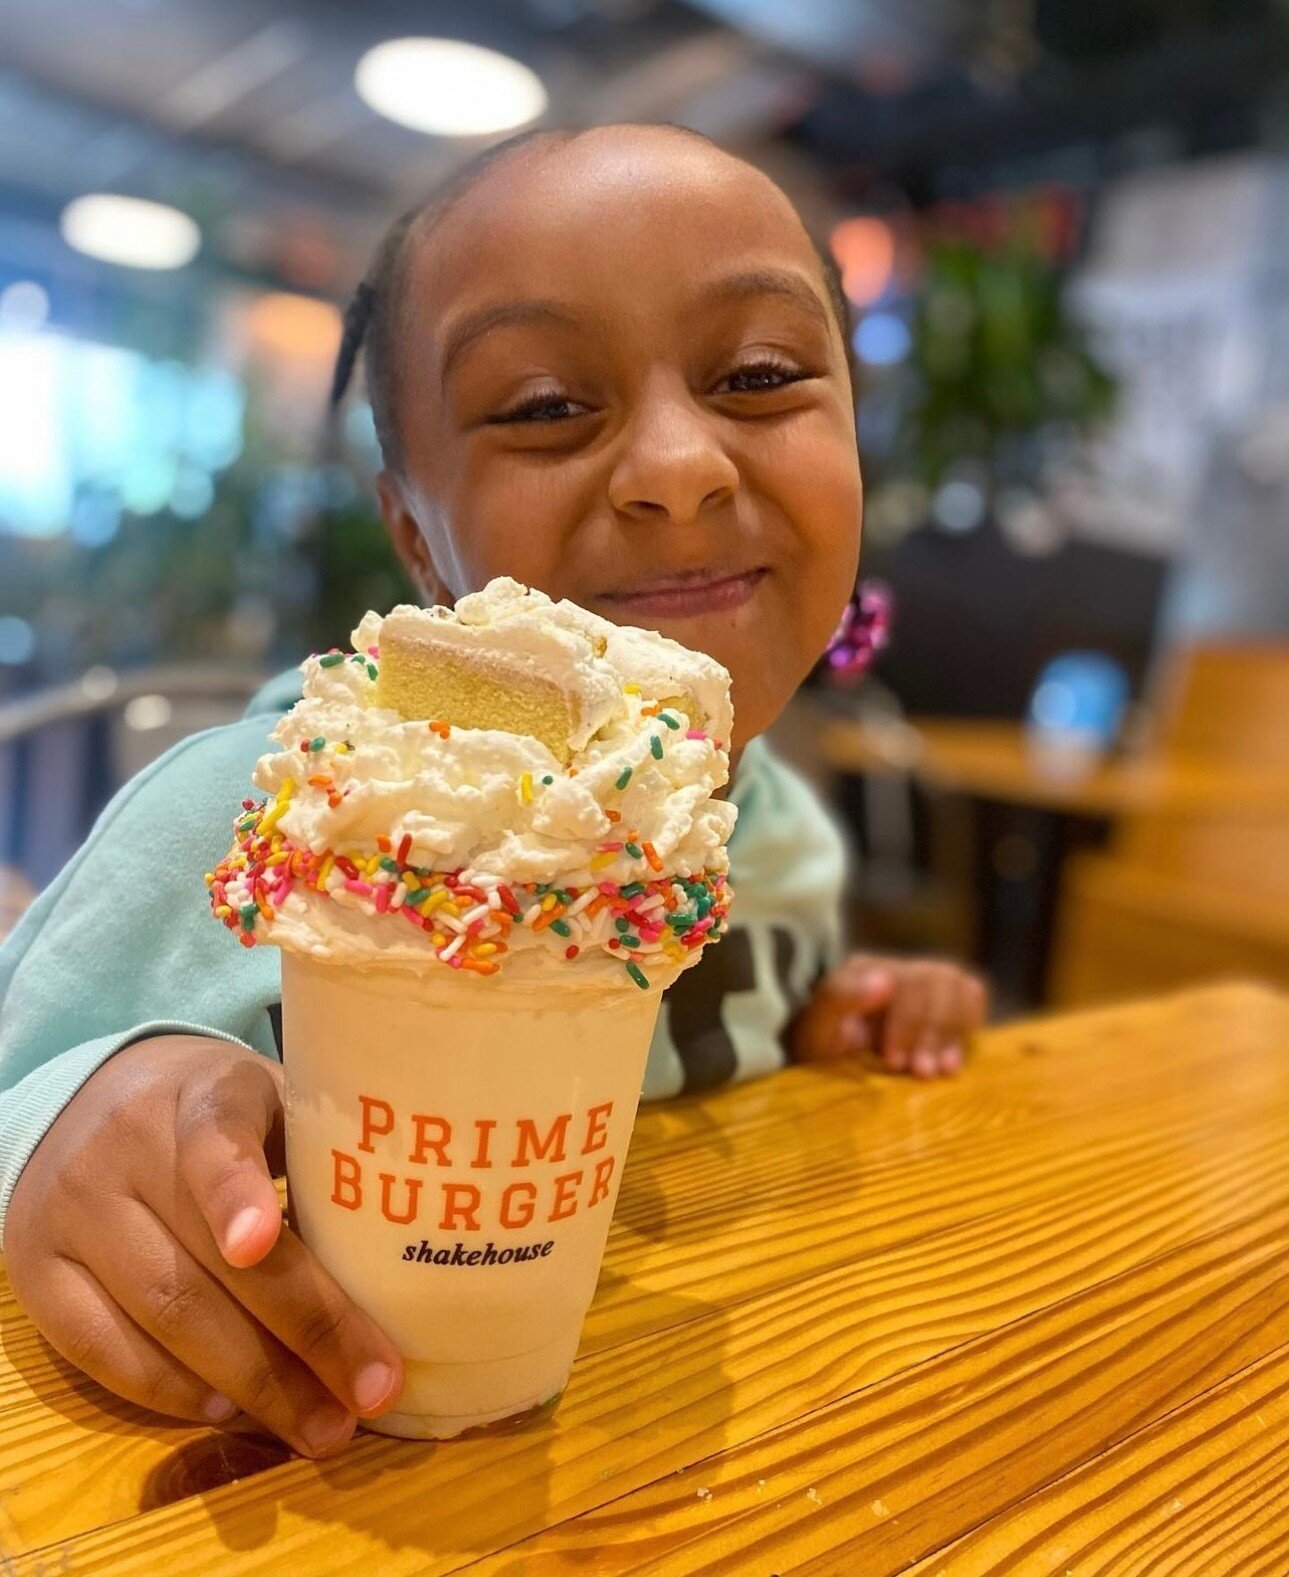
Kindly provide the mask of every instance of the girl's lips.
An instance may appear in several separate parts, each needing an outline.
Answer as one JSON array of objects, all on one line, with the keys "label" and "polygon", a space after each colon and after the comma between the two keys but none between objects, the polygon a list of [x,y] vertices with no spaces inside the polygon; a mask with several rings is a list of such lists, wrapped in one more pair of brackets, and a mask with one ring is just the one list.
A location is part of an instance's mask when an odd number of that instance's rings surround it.
[{"label": "girl's lips", "polygon": [[768,572],[764,567],[732,575],[715,575],[647,584],[637,590],[623,589],[604,594],[601,600],[613,604],[625,614],[655,618],[677,618],[733,609],[747,602]]}]

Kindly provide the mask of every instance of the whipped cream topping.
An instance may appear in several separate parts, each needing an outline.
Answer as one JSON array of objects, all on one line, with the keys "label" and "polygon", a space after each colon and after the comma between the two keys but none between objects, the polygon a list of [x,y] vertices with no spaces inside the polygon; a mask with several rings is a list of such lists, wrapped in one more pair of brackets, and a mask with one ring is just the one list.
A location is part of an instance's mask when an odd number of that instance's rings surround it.
[{"label": "whipped cream topping", "polygon": [[[504,884],[520,912],[500,951],[538,949],[554,958],[606,952],[616,965],[665,957],[678,966],[693,960],[700,942],[719,934],[727,893],[723,880],[736,809],[713,795],[728,781],[729,677],[717,662],[647,630],[622,627],[502,579],[448,610],[398,607],[386,618],[369,612],[353,633],[353,654],[327,653],[305,660],[303,697],[271,732],[279,748],[259,758],[253,780],[270,798],[238,818],[242,863],[219,869],[216,913],[244,937],[347,959],[425,957],[426,936],[386,919],[408,900],[407,878],[423,887],[446,872],[486,896]],[[507,656],[541,653],[542,672],[586,698],[582,716],[594,722],[565,765],[532,736],[408,719],[375,703],[382,631],[453,620],[488,633],[490,648]],[[561,925],[527,923],[524,911],[556,892]],[[693,938],[659,918],[664,914],[706,920]],[[247,884],[238,873],[281,857]],[[565,913],[582,922],[572,943]],[[648,922],[642,935],[634,917],[643,905]],[[551,673],[560,652],[568,667]],[[606,901],[590,916],[594,896]]]}]

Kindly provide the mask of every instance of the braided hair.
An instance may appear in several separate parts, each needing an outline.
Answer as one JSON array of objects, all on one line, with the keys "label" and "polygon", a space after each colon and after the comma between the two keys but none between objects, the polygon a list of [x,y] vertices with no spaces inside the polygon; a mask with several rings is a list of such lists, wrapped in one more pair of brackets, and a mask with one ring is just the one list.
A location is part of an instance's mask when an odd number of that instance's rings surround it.
[{"label": "braided hair", "polygon": [[574,134],[536,128],[516,134],[488,148],[467,163],[434,195],[412,206],[393,221],[379,243],[373,261],[346,308],[329,397],[329,409],[333,420],[350,384],[360,353],[364,359],[368,394],[383,461],[390,470],[400,468],[402,453],[395,411],[399,378],[396,341],[410,252],[407,242],[413,231],[440,218],[464,196],[490,166],[536,139],[566,139]]},{"label": "braided hair", "polygon": [[[360,355],[365,365],[367,391],[383,462],[388,469],[399,471],[403,459],[396,410],[400,379],[397,351],[398,329],[411,249],[408,244],[412,234],[439,219],[471,189],[489,167],[536,140],[567,142],[578,134],[570,130],[534,128],[516,134],[488,148],[464,165],[440,191],[410,208],[393,221],[380,241],[368,272],[356,288],[344,312],[341,339],[334,368],[328,407],[333,423],[349,387]],[[829,301],[842,337],[852,394],[856,394],[857,380],[853,351],[851,311],[841,284],[840,269],[829,251],[811,234],[810,239],[824,275]],[[719,147],[705,135],[682,126],[671,126],[667,129]]]}]

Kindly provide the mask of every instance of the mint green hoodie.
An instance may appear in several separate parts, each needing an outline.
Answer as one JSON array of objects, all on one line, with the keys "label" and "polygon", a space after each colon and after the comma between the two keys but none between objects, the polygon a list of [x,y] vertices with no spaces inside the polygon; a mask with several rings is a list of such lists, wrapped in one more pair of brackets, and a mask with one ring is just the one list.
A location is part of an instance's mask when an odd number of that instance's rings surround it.
[{"label": "mint green hoodie", "polygon": [[[227,850],[238,802],[255,791],[250,775],[275,719],[299,698],[299,676],[294,670],[268,683],[252,701],[243,720],[186,738],[127,784],[103,811],[85,844],[35,902],[0,951],[0,1240],[10,1197],[22,1169],[47,1129],[85,1080],[113,1053],[138,1040],[164,1033],[197,1033],[220,1038],[277,1059],[280,1015],[279,953],[274,947],[243,948],[210,914],[203,876]],[[730,794],[740,813],[730,852],[734,904],[729,934],[667,992],[650,1054],[643,1096],[655,1099],[769,1072],[783,1064],[782,1032],[822,972],[841,957],[840,894],[844,870],[843,842],[810,788],[759,740],[747,746]]]}]

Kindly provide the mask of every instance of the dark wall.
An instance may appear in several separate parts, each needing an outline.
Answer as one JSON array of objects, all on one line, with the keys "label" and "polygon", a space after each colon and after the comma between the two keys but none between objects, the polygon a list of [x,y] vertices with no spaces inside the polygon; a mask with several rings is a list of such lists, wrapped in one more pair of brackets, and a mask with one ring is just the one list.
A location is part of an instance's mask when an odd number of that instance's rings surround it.
[{"label": "dark wall", "polygon": [[1123,664],[1138,695],[1151,652],[1154,623],[1166,572],[1164,560],[1078,541],[1044,557],[1020,557],[994,528],[986,526],[964,537],[926,528],[913,532],[887,555],[865,552],[863,572],[887,579],[895,595],[894,639],[876,667],[877,676],[894,690],[910,714],[1021,717],[1038,674],[1049,658],[1069,649],[1100,650]]}]

